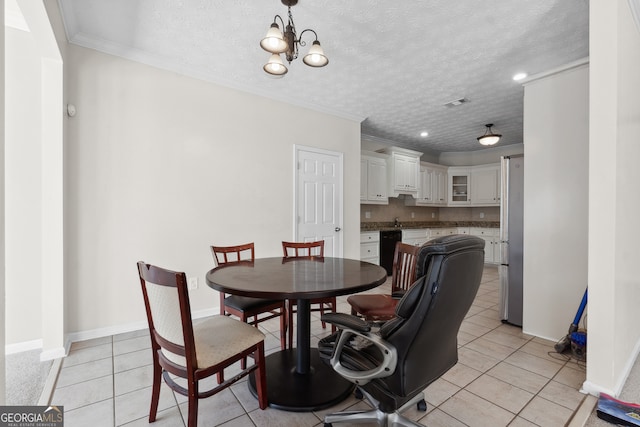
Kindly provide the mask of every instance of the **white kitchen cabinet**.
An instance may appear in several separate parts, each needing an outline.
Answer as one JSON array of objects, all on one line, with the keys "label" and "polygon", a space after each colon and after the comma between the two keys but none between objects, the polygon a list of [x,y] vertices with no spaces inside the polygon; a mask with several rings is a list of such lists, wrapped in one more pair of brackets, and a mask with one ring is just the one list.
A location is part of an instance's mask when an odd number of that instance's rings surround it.
[{"label": "white kitchen cabinet", "polygon": [[361,193],[360,198],[361,204],[388,204],[387,181],[387,162],[385,157],[361,156]]},{"label": "white kitchen cabinet", "polygon": [[472,168],[470,177],[471,183],[471,205],[480,206],[500,206],[500,164],[483,166]]},{"label": "white kitchen cabinet", "polygon": [[433,200],[436,205],[447,205],[447,172],[446,168],[434,168],[431,172],[432,194]]},{"label": "white kitchen cabinet", "polygon": [[362,202],[367,200],[368,184],[368,162],[366,158],[362,157],[361,158],[360,183],[360,201]]},{"label": "white kitchen cabinet", "polygon": [[499,229],[497,228],[488,228],[470,227],[470,234],[485,239],[485,263],[499,264],[501,260],[500,248]]},{"label": "white kitchen cabinet", "polygon": [[449,167],[448,172],[448,177],[449,205],[470,205],[471,201],[470,195],[471,189],[471,172],[470,168]]},{"label": "white kitchen cabinet", "polygon": [[429,163],[421,163],[419,177],[419,185],[417,197],[405,199],[405,205],[418,206],[431,206],[446,205],[447,201],[446,196],[446,184],[447,176],[445,167]]},{"label": "white kitchen cabinet", "polygon": [[432,170],[431,170],[425,166],[421,166],[419,178],[420,178],[418,196],[415,200],[415,205],[430,205],[434,204],[433,193]]},{"label": "white kitchen cabinet", "polygon": [[421,246],[429,240],[429,229],[412,229],[408,230],[402,230],[402,243],[408,244],[416,246]]},{"label": "white kitchen cabinet", "polygon": [[382,152],[389,155],[388,164],[388,173],[387,177],[388,183],[388,193],[389,197],[397,197],[401,194],[409,194],[416,198],[418,197],[418,192],[420,168],[420,157],[422,153],[397,147],[389,147],[381,151]]},{"label": "white kitchen cabinet", "polygon": [[379,257],[380,239],[380,235],[378,231],[374,231],[370,232],[361,232],[360,237],[360,259],[363,261],[372,263],[378,265],[380,264]]},{"label": "white kitchen cabinet", "polygon": [[457,228],[453,228],[449,227],[451,228],[433,228],[429,229],[429,236],[428,234],[429,240],[430,240],[434,239],[438,237],[455,234],[458,234],[458,230]]},{"label": "white kitchen cabinet", "polygon": [[397,153],[394,153],[391,157],[392,166],[391,167],[392,172],[391,177],[392,178],[391,187],[393,192],[402,194],[411,193],[417,193],[418,189],[419,163],[419,158]]}]

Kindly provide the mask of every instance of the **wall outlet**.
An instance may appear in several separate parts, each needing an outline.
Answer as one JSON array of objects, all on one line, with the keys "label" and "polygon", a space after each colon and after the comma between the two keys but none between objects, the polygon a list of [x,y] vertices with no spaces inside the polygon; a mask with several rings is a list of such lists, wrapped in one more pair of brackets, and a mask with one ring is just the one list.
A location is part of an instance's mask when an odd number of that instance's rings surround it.
[{"label": "wall outlet", "polygon": [[413,212],[411,212],[411,218],[415,218],[415,213]]},{"label": "wall outlet", "polygon": [[434,217],[435,219],[436,214],[435,216],[435,212],[432,212],[431,215],[432,220]]},{"label": "wall outlet", "polygon": [[189,278],[188,279],[188,289],[197,289],[198,287],[198,278],[196,277],[191,277]]},{"label": "wall outlet", "polygon": [[480,212],[479,215],[480,219],[483,219],[485,216],[484,212]]},{"label": "wall outlet", "polygon": [[371,212],[369,211],[365,211],[365,217],[366,219],[370,219],[371,217]]}]

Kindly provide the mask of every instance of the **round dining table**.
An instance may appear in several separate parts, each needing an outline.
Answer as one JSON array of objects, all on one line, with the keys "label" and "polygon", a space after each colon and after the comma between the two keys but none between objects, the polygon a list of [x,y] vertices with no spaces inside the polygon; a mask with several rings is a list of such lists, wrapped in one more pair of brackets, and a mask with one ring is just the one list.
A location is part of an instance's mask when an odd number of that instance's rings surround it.
[{"label": "round dining table", "polygon": [[[242,296],[271,299],[297,299],[297,348],[278,351],[266,356],[267,387],[269,406],[279,409],[298,412],[313,411],[333,406],[348,397],[355,385],[342,378],[327,364],[321,361],[317,348],[311,348],[310,317],[310,299],[351,294],[374,288],[384,283],[387,278],[386,270],[380,266],[358,260],[328,257],[292,258],[274,257],[225,264],[209,271],[206,275],[207,285],[218,291]],[[253,372],[248,381],[251,392],[256,396],[255,377]]]}]

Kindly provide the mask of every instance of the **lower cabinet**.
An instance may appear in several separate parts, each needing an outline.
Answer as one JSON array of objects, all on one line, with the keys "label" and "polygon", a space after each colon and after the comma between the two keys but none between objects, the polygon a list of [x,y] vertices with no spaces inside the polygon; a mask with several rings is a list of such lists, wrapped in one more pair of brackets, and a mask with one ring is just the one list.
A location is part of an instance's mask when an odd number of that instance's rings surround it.
[{"label": "lower cabinet", "polygon": [[360,239],[360,259],[363,261],[372,263],[380,266],[379,250],[380,252],[380,235],[378,231],[373,231],[371,232],[361,232]]},{"label": "lower cabinet", "polygon": [[408,244],[416,246],[421,246],[429,240],[429,229],[412,229],[408,230],[402,230],[402,243]]},{"label": "lower cabinet", "polygon": [[[402,242],[408,244],[417,246],[421,246],[428,241],[441,236],[456,234],[474,235],[485,240],[485,263],[494,264],[500,264],[500,259],[501,255],[500,251],[499,228],[469,227],[453,227],[451,228],[407,229],[402,229]],[[361,232],[360,237],[360,259],[380,266],[380,234],[377,230],[368,232]]]},{"label": "lower cabinet", "polygon": [[476,236],[483,238],[485,241],[485,263],[498,264],[501,262],[499,231],[497,228],[486,228],[470,227],[470,234]]}]

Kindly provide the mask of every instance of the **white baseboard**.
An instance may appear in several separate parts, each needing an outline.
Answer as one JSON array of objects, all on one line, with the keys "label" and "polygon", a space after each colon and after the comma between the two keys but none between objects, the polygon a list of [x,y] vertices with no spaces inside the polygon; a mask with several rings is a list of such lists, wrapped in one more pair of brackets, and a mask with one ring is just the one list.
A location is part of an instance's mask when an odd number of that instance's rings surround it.
[{"label": "white baseboard", "polygon": [[103,337],[113,335],[130,332],[146,328],[148,328],[148,323],[144,321],[126,324],[113,326],[83,331],[75,332],[67,334],[67,339],[70,343]]},{"label": "white baseboard", "polygon": [[[68,354],[72,342],[82,341],[130,332],[148,328],[147,320],[121,325],[112,326],[90,330],[71,333],[66,335],[64,347],[55,348],[42,351],[40,358],[41,361],[49,360],[64,357]],[[5,345],[5,355],[14,354],[32,350],[41,350],[43,347],[43,339],[34,340]],[[219,309],[215,307],[213,308],[205,309],[192,312],[192,318],[197,319],[207,317],[219,314]]]},{"label": "white baseboard", "polygon": [[[130,332],[149,328],[148,325],[147,320],[125,324],[107,327],[67,334],[67,341],[71,343],[73,342],[82,341]],[[211,316],[219,314],[219,308],[210,308],[192,312],[192,317],[195,319]]]},{"label": "white baseboard", "polygon": [[589,394],[597,397],[600,393],[604,393],[613,396],[619,395],[613,390],[602,387],[589,381],[585,381],[582,386],[580,392],[585,394]]},{"label": "white baseboard", "polygon": [[40,355],[40,360],[41,362],[51,360],[53,360],[65,357],[67,354],[65,347],[60,347],[51,349],[45,350],[43,350]]},{"label": "white baseboard", "polygon": [[[586,393],[597,396],[601,393],[604,393],[617,398],[620,394],[635,364],[637,358],[640,353],[640,338],[636,343],[632,352],[625,365],[623,373],[618,379],[613,389],[603,387],[590,381],[585,381],[580,392]],[[587,348],[587,359],[588,357],[588,346]]]},{"label": "white baseboard", "polygon": [[27,351],[34,350],[42,349],[43,345],[43,339],[37,339],[35,340],[27,341],[13,344],[9,344],[5,346],[5,355],[15,354]]},{"label": "white baseboard", "polygon": [[45,350],[43,350],[43,340],[41,339],[34,340],[11,344],[5,346],[5,355],[15,354],[35,350],[42,350],[40,357],[40,361],[52,360],[66,356],[67,352],[65,347],[61,347]]}]

